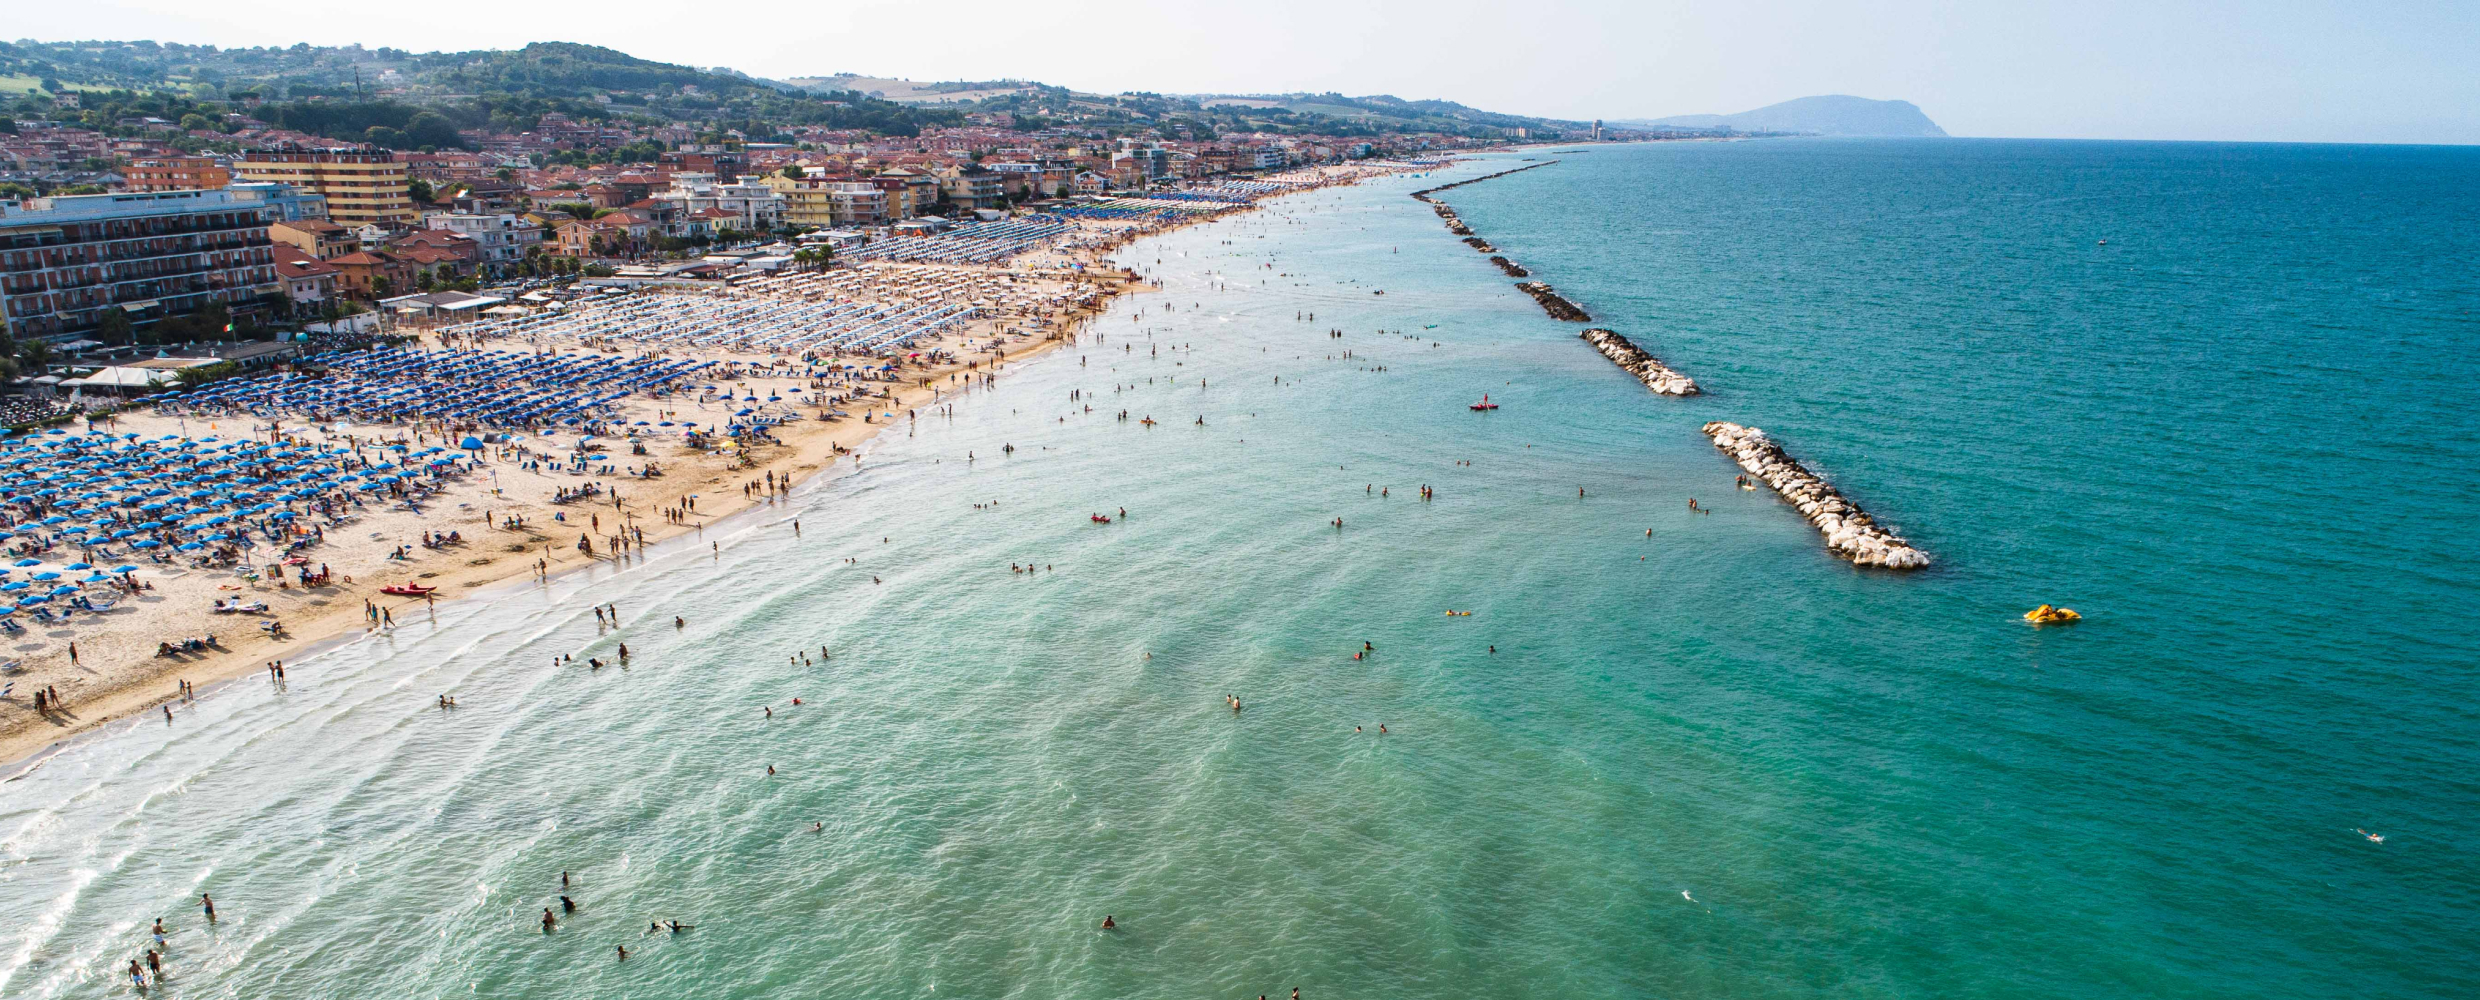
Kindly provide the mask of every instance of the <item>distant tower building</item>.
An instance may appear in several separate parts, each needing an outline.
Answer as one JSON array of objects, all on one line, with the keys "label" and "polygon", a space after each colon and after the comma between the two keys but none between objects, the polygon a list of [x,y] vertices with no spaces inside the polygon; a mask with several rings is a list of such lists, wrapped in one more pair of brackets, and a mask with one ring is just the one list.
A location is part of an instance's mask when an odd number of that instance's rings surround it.
[{"label": "distant tower building", "polygon": [[1597,119],[1592,122],[1592,131],[1591,138],[1596,141],[1604,140],[1605,134],[1603,120]]}]

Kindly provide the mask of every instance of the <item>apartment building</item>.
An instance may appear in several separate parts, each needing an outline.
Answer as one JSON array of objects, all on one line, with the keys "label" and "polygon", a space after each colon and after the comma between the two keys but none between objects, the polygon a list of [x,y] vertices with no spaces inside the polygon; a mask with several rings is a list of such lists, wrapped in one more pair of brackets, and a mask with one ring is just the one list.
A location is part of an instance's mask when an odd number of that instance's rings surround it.
[{"label": "apartment building", "polygon": [[[682,172],[671,175],[671,187],[656,193],[649,199],[667,206],[676,220],[704,216],[711,223],[747,232],[766,232],[795,219],[795,212],[808,212],[820,195],[819,189],[802,186],[802,181],[774,176],[731,182],[719,180],[715,175],[701,172]],[[717,208],[733,216],[732,221],[719,223],[716,216],[705,214]]]},{"label": "apartment building", "polygon": [[247,151],[231,167],[237,181],[271,181],[289,184],[302,191],[325,196],[329,218],[354,228],[366,224],[396,229],[413,224],[418,216],[410,198],[407,167],[389,151],[360,148],[310,149],[299,145]]},{"label": "apartment building", "polygon": [[977,164],[935,171],[947,200],[963,210],[998,208],[1003,202],[1005,182],[1001,175]]},{"label": "apartment building", "polygon": [[313,307],[337,296],[340,270],[288,244],[276,244],[274,262],[278,279],[286,295],[297,307]]},{"label": "apartment building", "polygon": [[474,241],[478,254],[477,263],[494,276],[505,274],[525,259],[528,251],[540,246],[544,239],[544,228],[517,214],[433,213],[425,217],[424,223],[432,229],[455,233]]},{"label": "apartment building", "polygon": [[282,295],[268,235],[269,218],[278,211],[253,191],[189,190],[168,192],[123,193],[0,201],[0,327],[13,339],[62,338],[95,330],[107,310],[121,309],[137,327],[218,304],[239,315],[264,310],[266,298]]},{"label": "apartment building", "polygon": [[120,172],[125,179],[125,189],[132,192],[148,192],[213,189],[224,188],[232,182],[232,172],[213,157],[195,156],[136,157]]},{"label": "apartment building", "polygon": [[361,242],[352,231],[341,225],[324,219],[280,220],[270,224],[268,236],[275,242],[291,246],[318,260],[332,260],[361,249]]}]

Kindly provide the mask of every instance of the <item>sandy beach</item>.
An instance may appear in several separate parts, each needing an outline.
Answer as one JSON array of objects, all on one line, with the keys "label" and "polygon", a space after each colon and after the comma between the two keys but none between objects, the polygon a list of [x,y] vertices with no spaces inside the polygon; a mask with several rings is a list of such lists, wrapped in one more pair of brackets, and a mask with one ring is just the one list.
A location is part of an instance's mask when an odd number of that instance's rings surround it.
[{"label": "sandy beach", "polygon": [[[1067,343],[1119,295],[1150,290],[1135,274],[1105,266],[1106,254],[1144,235],[1256,208],[1254,204],[1157,223],[1087,225],[1068,238],[989,267],[873,263],[812,274],[771,277],[731,294],[814,298],[834,288],[1010,290],[1021,293],[971,322],[916,343],[884,380],[808,387],[833,392],[838,419],[789,419],[755,445],[694,447],[666,435],[630,440],[630,455],[597,455],[613,468],[659,467],[658,477],[576,468],[576,441],[521,436],[472,451],[418,503],[363,506],[299,554],[294,570],[320,570],[322,584],[307,587],[265,566],[200,567],[177,560],[140,567],[141,589],[113,609],[0,637],[14,690],[0,701],[0,758],[13,774],[70,738],[143,713],[156,715],[194,691],[399,622],[421,621],[440,602],[511,580],[544,578],[595,563],[625,560],[638,546],[697,532],[716,520],[765,503],[842,460],[863,463],[872,436]],[[730,417],[742,395],[786,393],[811,373],[782,355],[575,337],[558,344],[495,342],[452,333],[425,333],[417,346],[430,350],[590,350],[618,356],[651,354],[718,362],[729,375],[728,392],[621,401],[619,423],[675,416],[711,427]],[[321,422],[138,410],[96,423],[111,433],[368,448],[456,446],[472,429],[437,421]],[[1313,169],[1289,176],[1303,191],[1406,169],[1399,165],[1367,164]],[[38,714],[32,695],[56,689],[61,704]],[[382,587],[435,587],[427,598],[384,594]],[[202,648],[164,655],[163,645],[211,638]],[[265,606],[263,611],[218,612],[218,602]],[[591,497],[561,496],[592,484]]]}]

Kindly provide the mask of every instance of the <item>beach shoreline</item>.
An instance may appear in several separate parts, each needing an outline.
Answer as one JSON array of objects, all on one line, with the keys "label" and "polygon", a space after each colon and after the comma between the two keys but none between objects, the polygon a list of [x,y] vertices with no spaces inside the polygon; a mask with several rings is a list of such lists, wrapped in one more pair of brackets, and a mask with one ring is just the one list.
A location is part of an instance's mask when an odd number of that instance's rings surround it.
[{"label": "beach shoreline", "polygon": [[[486,510],[472,544],[496,546],[522,537],[522,559],[489,558],[420,574],[421,584],[437,588],[437,597],[407,599],[389,611],[435,612],[435,600],[464,600],[531,577],[539,583],[600,564],[625,564],[648,549],[694,535],[812,484],[847,455],[856,466],[865,456],[862,447],[896,421],[808,421],[786,427],[762,461],[715,475],[629,481],[628,507],[646,513],[639,552],[585,552],[550,541],[532,525],[512,533],[492,525]],[[24,712],[0,722],[0,783],[17,780],[81,739],[184,701],[178,683],[187,681],[194,698],[280,661],[289,672],[295,661],[332,650],[381,631],[354,598],[377,599],[385,581],[367,576],[305,602],[318,610],[285,614],[285,638],[220,644],[205,655],[185,660],[147,660],[126,668],[129,675],[80,694],[47,716]],[[890,414],[943,401],[972,388],[972,376],[996,375],[1076,342],[1086,325],[1104,315],[1118,298],[1155,291],[1135,271],[1110,264],[1107,257],[1143,238],[1248,214],[1293,197],[1409,169],[1397,167],[1324,174],[1299,190],[1145,233],[1115,245],[1073,251],[1104,293],[1088,308],[1076,310],[1050,331],[992,355],[958,357],[955,363],[908,373],[912,380],[886,384],[887,395],[868,404],[873,411]],[[781,492],[733,495],[730,478],[782,482]],[[685,495],[697,499],[696,519],[677,523],[654,517],[655,511],[679,507]],[[961,390],[942,392],[939,381],[954,376]],[[546,572],[533,568],[537,556],[549,564]]]}]

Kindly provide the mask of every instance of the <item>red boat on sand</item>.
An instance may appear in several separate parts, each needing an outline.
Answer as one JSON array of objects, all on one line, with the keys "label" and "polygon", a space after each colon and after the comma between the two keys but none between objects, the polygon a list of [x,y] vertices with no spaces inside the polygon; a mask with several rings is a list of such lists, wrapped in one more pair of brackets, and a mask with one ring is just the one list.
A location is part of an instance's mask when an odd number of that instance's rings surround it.
[{"label": "red boat on sand", "polygon": [[384,594],[399,596],[424,597],[429,596],[439,588],[412,584],[400,584],[383,587],[381,591]]}]

